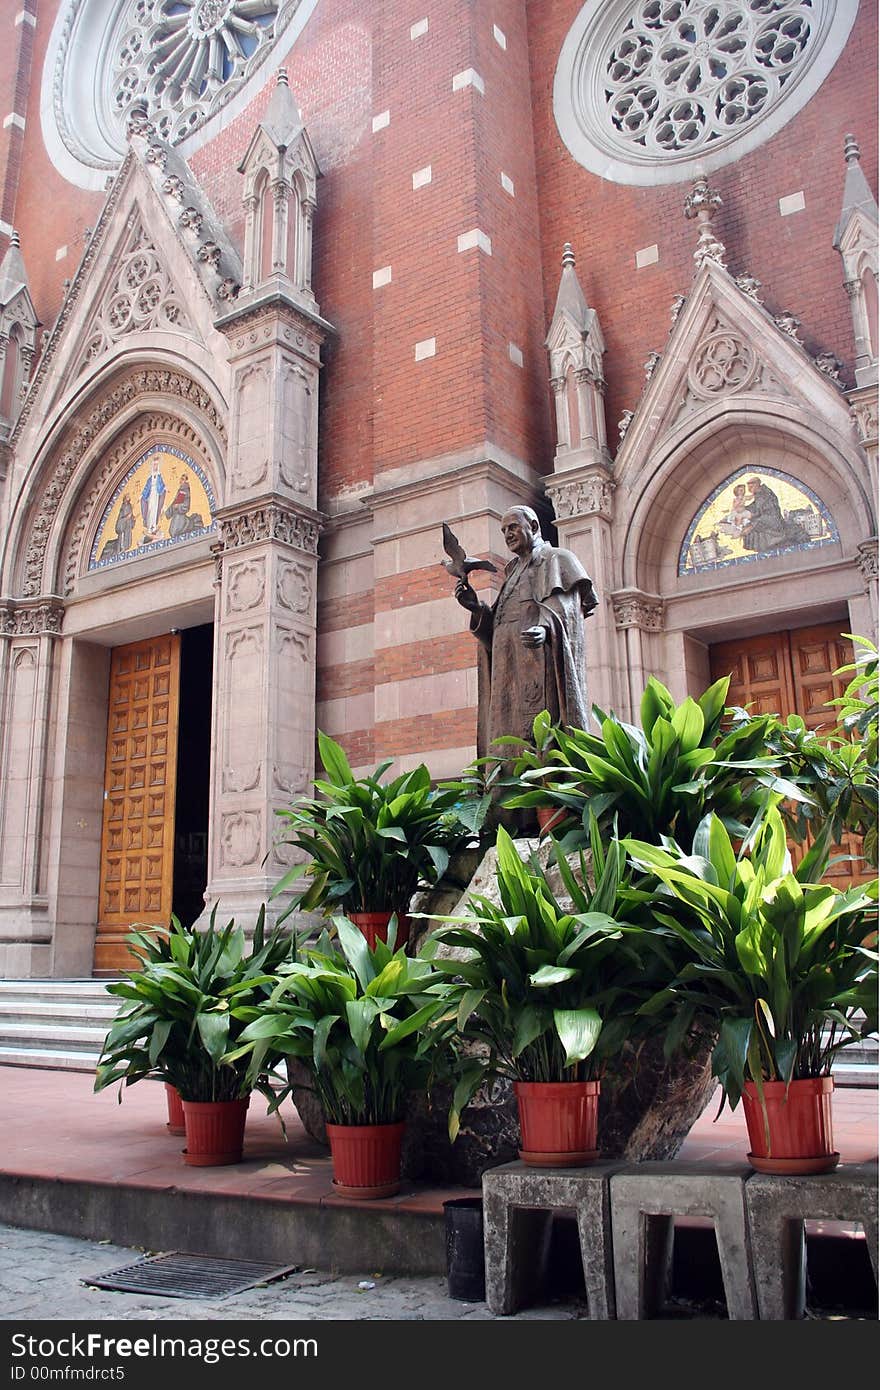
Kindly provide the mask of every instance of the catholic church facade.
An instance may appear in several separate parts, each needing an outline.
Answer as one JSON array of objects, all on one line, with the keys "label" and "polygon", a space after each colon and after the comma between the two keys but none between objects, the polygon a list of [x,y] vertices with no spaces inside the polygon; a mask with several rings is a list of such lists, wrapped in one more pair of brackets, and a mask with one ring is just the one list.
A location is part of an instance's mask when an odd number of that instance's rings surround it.
[{"label": "catholic church facade", "polygon": [[0,93],[0,977],[80,976],[122,969],[128,924],[194,918],[219,900],[221,914],[249,922],[283,868],[274,813],[311,784],[316,727],[340,740],[359,769],[387,757],[452,775],[475,753],[477,652],[441,561],[441,522],[448,521],[469,552],[505,563],[498,520],[517,501],[537,508],[546,534],[581,557],[600,599],[587,624],[589,699],[630,717],[652,672],[681,697],[730,671],[732,698],[822,721],[851,632],[877,638],[877,232],[876,7],[867,0],[419,0],[18,0],[4,9]]}]

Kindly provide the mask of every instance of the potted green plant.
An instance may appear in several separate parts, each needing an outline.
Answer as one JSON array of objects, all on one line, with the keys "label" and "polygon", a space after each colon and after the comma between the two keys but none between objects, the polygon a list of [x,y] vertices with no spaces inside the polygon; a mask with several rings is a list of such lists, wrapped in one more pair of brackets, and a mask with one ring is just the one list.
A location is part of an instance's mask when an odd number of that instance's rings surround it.
[{"label": "potted green plant", "polygon": [[301,799],[278,815],[287,823],[279,841],[296,847],[303,856],[277,883],[271,897],[286,893],[305,875],[310,881],[295,894],[279,921],[295,910],[320,910],[326,917],[342,912],[362,930],[371,946],[386,936],[390,917],[397,915],[397,942],[405,946],[409,935],[408,905],[416,891],[434,886],[443,875],[452,853],[473,839],[473,827],[460,816],[461,788],[456,782],[433,785],[427,768],[423,764],[389,781],[382,780],[392,761],[381,762],[371,776],[356,778],[341,747],[325,734],[318,732],[319,753],[326,777],[315,782],[317,797]]},{"label": "potted green plant", "polygon": [[222,930],[216,927],[216,906],[206,932],[185,930],[174,917],[164,945],[157,946],[156,939],[136,930],[129,935],[130,946],[143,965],[106,986],[109,993],[125,1001],[106,1037],[97,1068],[94,1088],[97,1092],[119,1081],[121,1100],[123,1088],[149,1076],[160,1077],[179,1094],[183,1107],[186,1139],[185,1160],[190,1165],[205,1166],[239,1162],[242,1156],[245,1122],[251,1091],[258,1088],[270,1101],[274,1094],[267,1075],[279,1059],[267,1042],[256,1049],[247,1066],[227,1062],[225,1055],[253,1016],[252,1011],[292,948],[292,939],[279,930],[265,937],[265,910],[261,908],[249,951],[244,932],[231,921]]},{"label": "potted green plant", "polygon": [[818,1173],[836,1166],[831,1114],[832,1060],[842,1048],[877,1029],[877,882],[843,890],[819,881],[827,864],[830,822],[793,873],[780,809],[771,803],[753,825],[737,854],[721,820],[712,813],[700,823],[689,851],[668,840],[664,848],[629,838],[621,842],[635,865],[654,876],[658,889],[653,907],[656,920],[685,953],[673,978],[640,1007],[644,1015],[674,1016],[677,1031],[699,1016],[710,1021],[717,1035],[712,1068],[732,1109],[743,1099],[750,1145],[749,1162],[762,1172]]},{"label": "potted green plant", "polygon": [[695,700],[689,697],[677,705],[667,687],[650,676],[641,701],[639,724],[630,724],[593,706],[599,734],[577,729],[549,728],[544,750],[519,774],[520,789],[504,797],[507,807],[539,806],[548,802],[567,813],[562,840],[566,851],[589,843],[589,816],[594,815],[606,840],[616,833],[659,844],[667,834],[688,843],[704,814],[713,809],[735,835],[743,835],[770,789],[803,800],[799,787],[780,779],[781,758],[766,751],[766,734],[774,716],[755,716],[727,731],[722,728],[730,677],[722,677]]},{"label": "potted green plant", "polygon": [[[413,1092],[427,1093],[434,1077],[450,1072],[456,1013],[448,1004],[451,986],[426,958],[408,956],[403,947],[395,949],[393,921],[386,940],[379,938],[371,948],[363,934],[343,916],[335,917],[336,939],[325,930],[315,944],[301,946],[299,957],[281,966],[268,995],[226,1059],[237,1067],[244,1066],[250,1081],[257,1081],[264,1047],[303,1062],[322,1108],[333,1162],[335,1186],[340,1193],[370,1199],[386,1198],[398,1190],[407,1101]],[[276,1094],[272,1108],[277,1108],[290,1089],[289,1085]]]},{"label": "potted green plant", "polygon": [[[505,761],[502,765],[507,773],[499,782],[502,805],[511,808],[533,808],[537,819],[540,833],[543,837],[558,827],[570,813],[565,806],[553,803],[546,793],[558,771],[558,765],[552,761],[551,754],[558,746],[557,738],[561,728],[552,722],[548,710],[538,712],[533,722],[531,741],[511,735],[492,742],[505,749]],[[512,749],[519,750],[513,758],[509,757]]]},{"label": "potted green plant", "polygon": [[522,1139],[521,1158],[527,1163],[558,1166],[580,1165],[596,1157],[598,1100],[602,1073],[632,1027],[637,998],[632,989],[641,977],[650,936],[635,923],[621,921],[629,907],[622,850],[613,844],[605,854],[593,821],[593,891],[588,887],[589,871],[581,854],[579,876],[554,844],[556,863],[569,904],[558,901],[543,870],[524,864],[505,829],[497,832],[497,904],[482,896],[470,895],[467,918],[437,930],[431,941],[456,950],[456,959],[435,958],[437,967],[456,979],[459,1027],[479,1052],[460,1079],[454,1095],[449,1135],[456,1137],[459,1113],[486,1077],[503,1076],[514,1082]]}]

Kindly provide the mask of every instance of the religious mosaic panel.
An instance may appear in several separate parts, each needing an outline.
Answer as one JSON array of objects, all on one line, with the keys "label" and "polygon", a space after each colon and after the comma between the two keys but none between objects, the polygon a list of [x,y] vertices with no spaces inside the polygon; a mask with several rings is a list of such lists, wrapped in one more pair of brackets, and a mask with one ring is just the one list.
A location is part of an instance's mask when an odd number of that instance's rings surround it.
[{"label": "religious mosaic panel", "polygon": [[689,526],[680,551],[678,570],[679,575],[730,567],[793,551],[809,550],[837,542],[838,533],[830,514],[816,495],[802,483],[780,471],[768,468],[757,470],[742,468],[719,485],[702,504]]},{"label": "religious mosaic panel", "polygon": [[140,456],[121,479],[102,515],[90,553],[88,568],[93,571],[121,561],[140,557],[198,537],[214,530],[215,503],[210,483],[202,468],[183,452],[169,445],[155,445]]}]

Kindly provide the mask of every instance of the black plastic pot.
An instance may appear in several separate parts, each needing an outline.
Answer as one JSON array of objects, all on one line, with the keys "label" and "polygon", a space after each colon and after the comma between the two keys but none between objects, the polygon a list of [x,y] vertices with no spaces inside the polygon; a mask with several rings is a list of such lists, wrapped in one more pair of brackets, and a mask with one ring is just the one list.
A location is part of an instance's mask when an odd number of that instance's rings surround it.
[{"label": "black plastic pot", "polygon": [[485,1301],[485,1276],[483,1230],[483,1205],[481,1197],[467,1197],[444,1202],[448,1296],[461,1301],[476,1302]]}]

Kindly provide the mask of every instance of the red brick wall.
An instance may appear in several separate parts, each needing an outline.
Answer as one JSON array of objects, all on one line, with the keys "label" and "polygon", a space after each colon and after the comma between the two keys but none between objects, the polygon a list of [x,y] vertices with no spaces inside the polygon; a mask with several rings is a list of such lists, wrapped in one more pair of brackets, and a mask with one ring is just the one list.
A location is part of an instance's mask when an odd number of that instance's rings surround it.
[{"label": "red brick wall", "polygon": [[[713,173],[709,181],[725,200],[714,225],[727,250],[727,264],[734,274],[749,272],[762,281],[765,304],[773,313],[787,308],[803,320],[801,334],[809,352],[830,348],[851,365],[853,346],[849,305],[842,287],[842,262],[830,243],[842,204],[844,176],[843,139],[851,130],[861,142],[862,166],[872,188],[877,188],[877,117],[876,94],[877,8],[873,0],[863,0],[848,43],[828,77],[804,109],[777,134],[751,154]],[[608,441],[617,444],[616,424],[625,408],[634,408],[644,384],[643,363],[651,350],[663,350],[669,327],[669,309],[674,296],[690,288],[696,233],[682,214],[689,183],[642,189],[601,180],[577,164],[561,140],[552,112],[552,84],[561,47],[582,0],[528,0],[532,74],[532,98],[541,218],[545,313],[548,323],[559,282],[559,257],[564,241],[573,243],[581,282],[589,303],[598,310],[606,343]],[[777,199],[803,189],[807,208],[800,213],[780,218]],[[636,271],[635,251],[657,242],[660,262]]]}]

